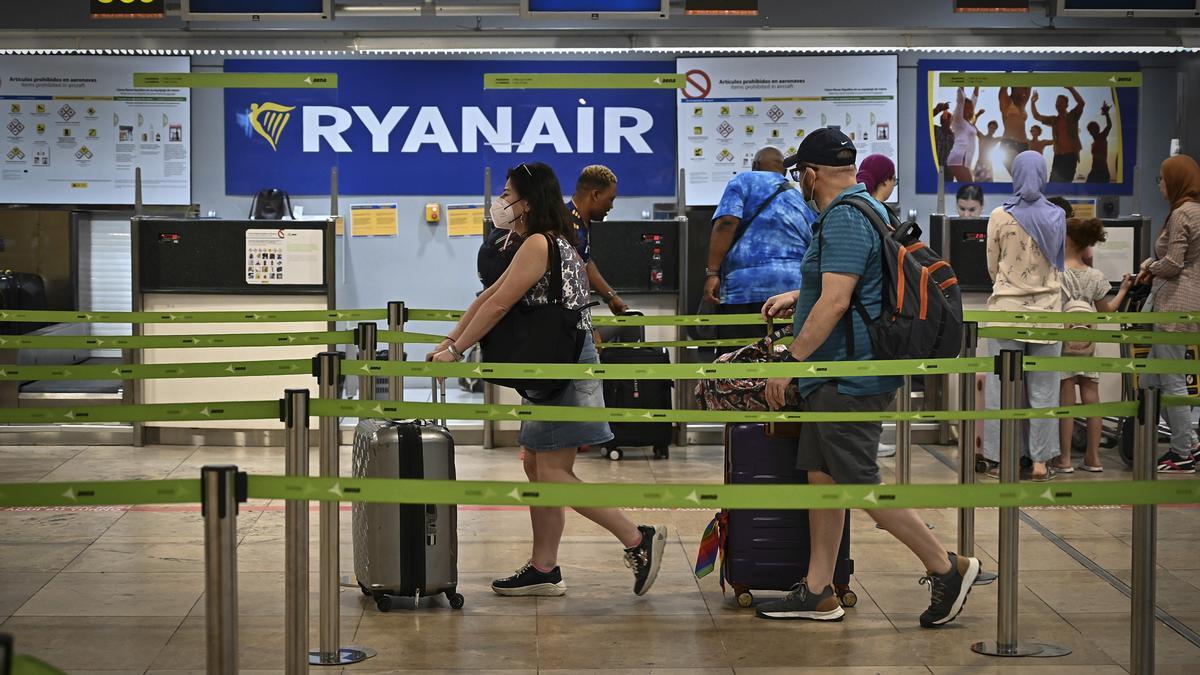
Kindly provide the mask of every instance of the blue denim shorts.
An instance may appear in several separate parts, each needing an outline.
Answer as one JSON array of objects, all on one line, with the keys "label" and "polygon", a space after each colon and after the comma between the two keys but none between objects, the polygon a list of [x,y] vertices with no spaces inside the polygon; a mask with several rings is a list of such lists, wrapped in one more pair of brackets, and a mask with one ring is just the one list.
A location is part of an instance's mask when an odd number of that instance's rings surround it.
[{"label": "blue denim shorts", "polygon": [[[532,451],[547,451],[601,445],[614,438],[607,422],[566,422],[522,421],[518,438],[520,446]],[[547,405],[573,407],[605,408],[601,380],[575,380],[568,385],[558,399],[540,404]],[[580,364],[599,364],[597,351],[589,336],[586,336],[579,360]],[[524,405],[533,405],[529,400],[523,400]]]}]

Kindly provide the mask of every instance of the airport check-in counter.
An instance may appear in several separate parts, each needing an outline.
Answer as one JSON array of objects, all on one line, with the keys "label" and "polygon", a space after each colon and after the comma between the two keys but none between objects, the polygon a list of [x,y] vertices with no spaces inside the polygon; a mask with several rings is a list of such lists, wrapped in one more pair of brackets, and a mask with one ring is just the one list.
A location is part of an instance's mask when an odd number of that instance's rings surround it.
[{"label": "airport check-in counter", "polygon": [[[155,312],[327,310],[335,308],[335,220],[244,220],[133,218],[131,230],[133,245],[133,310]],[[160,403],[278,399],[286,388],[308,388],[316,397],[316,379],[307,371],[294,376],[144,380],[126,384],[127,402]],[[281,445],[283,424],[275,420],[248,420],[232,422],[149,422],[141,432],[135,424],[135,439],[150,443],[188,443],[203,438],[207,443],[225,445]],[[126,350],[127,362],[168,363],[244,361],[309,358],[328,348],[324,345]],[[154,335],[323,332],[337,329],[332,321],[280,323],[169,324],[165,323],[134,325],[135,334]]]}]

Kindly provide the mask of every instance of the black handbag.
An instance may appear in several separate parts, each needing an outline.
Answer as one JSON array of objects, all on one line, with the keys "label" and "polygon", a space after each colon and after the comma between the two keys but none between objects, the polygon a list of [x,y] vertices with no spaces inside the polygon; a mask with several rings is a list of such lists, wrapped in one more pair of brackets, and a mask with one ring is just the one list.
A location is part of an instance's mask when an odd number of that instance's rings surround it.
[{"label": "black handbag", "polygon": [[[549,235],[543,234],[548,241],[549,291],[549,304],[533,305],[517,302],[480,342],[484,363],[578,363],[586,335],[578,326],[585,308],[571,309],[564,306],[561,256],[556,240]],[[572,380],[522,379],[484,378],[487,382],[517,390],[526,399],[536,402],[545,402],[557,399]]]}]

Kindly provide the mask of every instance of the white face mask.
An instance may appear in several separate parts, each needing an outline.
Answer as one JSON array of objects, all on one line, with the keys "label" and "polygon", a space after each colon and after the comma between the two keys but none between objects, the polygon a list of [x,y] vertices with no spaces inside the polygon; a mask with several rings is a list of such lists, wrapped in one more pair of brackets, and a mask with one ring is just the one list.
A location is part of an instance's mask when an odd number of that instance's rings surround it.
[{"label": "white face mask", "polygon": [[519,220],[521,214],[516,213],[513,208],[514,204],[508,204],[503,199],[497,198],[491,203],[490,212],[494,227],[499,229],[512,230],[517,220]]}]

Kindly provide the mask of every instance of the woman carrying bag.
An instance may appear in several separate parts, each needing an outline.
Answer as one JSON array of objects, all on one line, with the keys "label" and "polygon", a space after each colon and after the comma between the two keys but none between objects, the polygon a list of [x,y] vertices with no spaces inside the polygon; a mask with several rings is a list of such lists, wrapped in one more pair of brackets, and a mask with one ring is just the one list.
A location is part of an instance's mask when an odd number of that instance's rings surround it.
[{"label": "woman carrying bag", "polygon": [[[1154,245],[1154,257],[1143,261],[1138,282],[1153,280],[1152,293],[1144,308],[1158,312],[1200,312],[1200,180],[1200,166],[1188,155],[1177,155],[1163,162],[1158,180],[1161,193],[1170,205],[1171,211]],[[1164,408],[1164,414],[1171,431],[1170,449],[1158,460],[1157,469],[1160,473],[1195,474],[1196,431],[1192,421],[1191,408],[1184,406]],[[1157,386],[1164,395],[1187,395],[1186,377],[1180,374],[1143,375],[1143,386]],[[1150,359],[1183,359],[1187,348],[1183,345],[1151,345]],[[1154,330],[1166,332],[1200,332],[1200,324],[1155,324]]]},{"label": "woman carrying bag", "polygon": [[[497,282],[479,295],[441,344],[427,357],[434,362],[459,362],[468,349],[482,341],[484,361],[562,362],[599,363],[597,351],[589,338],[593,326],[588,308],[590,290],[584,264],[575,249],[559,182],[550,167],[542,163],[523,163],[509,171],[503,194],[492,204],[492,220],[498,227],[511,226],[526,236],[510,265]],[[579,483],[572,469],[580,445],[602,445],[613,438],[607,422],[556,422],[522,421],[518,440],[523,449],[525,472],[532,482]],[[493,581],[492,588],[497,594],[507,596],[561,596],[567,591],[558,564],[558,551],[566,520],[563,507],[530,507],[534,544],[530,560],[509,577]],[[649,590],[657,575],[665,546],[666,526],[637,525],[616,508],[575,508],[576,512],[610,531],[625,546],[625,562],[635,575],[634,592],[639,596]],[[605,407],[599,380],[543,381],[499,382],[519,390],[527,404],[597,408]]]}]

